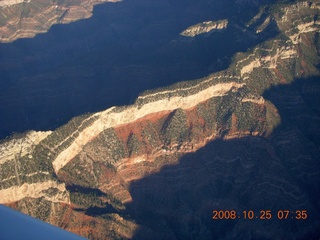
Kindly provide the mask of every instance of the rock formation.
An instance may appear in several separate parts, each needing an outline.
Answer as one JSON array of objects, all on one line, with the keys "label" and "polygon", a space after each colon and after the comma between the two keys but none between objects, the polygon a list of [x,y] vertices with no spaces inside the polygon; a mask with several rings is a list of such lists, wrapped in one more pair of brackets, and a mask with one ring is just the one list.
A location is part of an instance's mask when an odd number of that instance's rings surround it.
[{"label": "rock formation", "polygon": [[66,24],[78,20],[91,17],[94,5],[103,3],[104,2],[115,2],[118,0],[105,0],[83,1],[58,1],[24,0],[4,0],[0,2],[0,18],[1,22],[0,27],[0,42],[11,42],[20,38],[31,38],[40,33],[44,33],[54,24]]},{"label": "rock formation", "polygon": [[228,20],[221,20],[219,21],[208,21],[198,24],[191,26],[185,30],[181,33],[182,36],[193,37],[200,34],[208,33],[214,30],[221,30],[227,28],[228,22]]},{"label": "rock formation", "polygon": [[[287,5],[273,4],[262,24],[276,23],[279,33],[275,38],[265,41],[247,52],[236,54],[229,68],[198,80],[181,82],[171,86],[146,92],[140,95],[131,106],[113,107],[101,112],[89,114],[73,118],[70,122],[51,132],[32,132],[13,136],[0,144],[0,202],[58,226],[92,239],[136,238],[141,239],[176,239],[211,238],[230,239],[238,236],[270,239],[279,238],[305,238],[314,234],[320,225],[320,220],[314,216],[320,208],[318,201],[309,193],[312,188],[318,197],[320,188],[318,155],[319,151],[319,106],[317,102],[320,89],[318,81],[312,82],[305,79],[314,76],[319,77],[319,22],[317,18],[320,6],[318,0]],[[233,223],[213,222],[211,213],[215,209],[229,209],[234,207],[242,210],[285,209],[309,209],[310,221],[300,221],[298,227],[290,232],[289,220],[278,223],[275,219],[265,222],[242,220]],[[187,34],[194,36],[208,30],[213,23],[207,22]],[[301,79],[302,89],[295,85],[294,79]],[[280,87],[292,84],[288,91]],[[261,27],[259,33],[266,27]]]}]

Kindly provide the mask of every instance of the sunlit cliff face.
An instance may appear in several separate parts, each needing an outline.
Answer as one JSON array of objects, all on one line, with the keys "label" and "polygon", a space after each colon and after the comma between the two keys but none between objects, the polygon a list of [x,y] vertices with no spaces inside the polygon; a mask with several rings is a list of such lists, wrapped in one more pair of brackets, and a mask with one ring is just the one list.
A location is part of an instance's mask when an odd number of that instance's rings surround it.
[{"label": "sunlit cliff face", "polygon": [[31,38],[40,33],[44,33],[48,31],[53,24],[64,24],[91,17],[94,5],[109,2],[116,2],[119,0],[104,0],[82,1],[62,1],[58,2],[54,1],[20,0],[4,0],[0,2],[1,23],[0,28],[0,42],[7,43],[22,38]]}]

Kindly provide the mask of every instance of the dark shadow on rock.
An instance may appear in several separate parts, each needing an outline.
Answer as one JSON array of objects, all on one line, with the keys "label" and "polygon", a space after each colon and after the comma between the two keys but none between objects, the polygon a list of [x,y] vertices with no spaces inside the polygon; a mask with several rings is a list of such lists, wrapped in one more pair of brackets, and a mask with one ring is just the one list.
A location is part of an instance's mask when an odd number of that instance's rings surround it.
[{"label": "dark shadow on rock", "polygon": [[[51,130],[65,123],[73,117],[88,112],[96,112],[115,105],[126,105],[132,103],[139,93],[145,90],[169,85],[184,80],[200,78],[212,72],[227,68],[235,52],[243,51],[275,35],[277,30],[267,31],[266,35],[253,36],[252,31],[243,32],[241,28],[247,20],[257,13],[258,5],[271,1],[261,1],[255,5],[235,4],[235,0],[204,1],[194,0],[185,1],[125,0],[121,2],[97,5],[91,18],[64,25],[54,25],[47,33],[38,35],[31,39],[21,39],[9,44],[0,44],[0,138],[4,138],[13,132],[22,132],[30,129],[39,130]],[[231,26],[225,31],[207,34],[190,39],[179,36],[180,32],[192,25],[203,21],[224,19],[228,18]]]},{"label": "dark shadow on rock", "polygon": [[[312,239],[319,239],[320,235],[320,164],[319,160],[320,148],[320,78],[314,78],[297,80],[292,84],[272,88],[265,93],[265,97],[274,103],[278,109],[281,116],[282,122],[270,137],[248,137],[230,140],[214,140],[201,149],[194,153],[187,154],[180,158],[177,165],[165,166],[159,172],[132,183],[130,189],[133,201],[126,207],[132,218],[142,226],[135,234],[134,239]],[[214,210],[223,211],[237,211],[236,220],[212,220]],[[297,219],[301,210],[307,210],[307,219]],[[262,219],[266,210],[271,210],[272,219]],[[280,219],[282,210],[290,210],[287,218]],[[255,213],[251,221],[248,214],[251,209]]]}]

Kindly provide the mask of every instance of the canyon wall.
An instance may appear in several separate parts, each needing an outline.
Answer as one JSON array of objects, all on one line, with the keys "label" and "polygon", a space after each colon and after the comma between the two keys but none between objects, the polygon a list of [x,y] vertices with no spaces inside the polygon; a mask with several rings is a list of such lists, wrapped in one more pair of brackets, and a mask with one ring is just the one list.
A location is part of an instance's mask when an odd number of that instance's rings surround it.
[{"label": "canyon wall", "polygon": [[[229,203],[239,207],[272,207],[302,208],[307,206],[310,212],[316,212],[320,206],[309,194],[308,188],[319,194],[319,165],[317,157],[319,152],[319,107],[316,100],[320,90],[318,82],[306,81],[310,77],[319,76],[319,22],[317,18],[319,11],[319,1],[305,2],[289,5],[275,5],[263,14],[257,15],[251,25],[260,18],[263,25],[273,22],[278,28],[279,34],[248,51],[236,54],[229,68],[198,80],[181,82],[171,86],[142,93],[131,106],[116,106],[101,112],[84,115],[74,118],[68,123],[51,132],[31,132],[13,136],[0,144],[0,202],[41,219],[89,238],[96,239],[134,238],[141,239],[176,239],[177,235],[192,239],[192,234],[205,238],[216,236],[223,238],[252,235],[259,238],[259,231],[247,230],[249,221],[240,221],[227,233],[222,233],[213,223],[210,214],[214,208],[230,207]],[[290,234],[288,222],[279,224],[269,220],[263,233],[272,238],[281,230],[289,236],[305,237],[320,225],[320,219],[310,217],[310,221],[300,225]],[[257,34],[261,34],[266,27],[261,27]],[[295,85],[298,78],[300,85]],[[261,224],[254,221],[254,226]]]},{"label": "canyon wall", "polygon": [[64,24],[91,17],[94,5],[106,2],[116,2],[117,0],[72,1],[52,1],[30,0],[27,1],[23,0],[5,0],[0,2],[0,42],[6,43],[11,42],[20,38],[31,38],[40,33],[44,33],[48,31],[53,24]]}]

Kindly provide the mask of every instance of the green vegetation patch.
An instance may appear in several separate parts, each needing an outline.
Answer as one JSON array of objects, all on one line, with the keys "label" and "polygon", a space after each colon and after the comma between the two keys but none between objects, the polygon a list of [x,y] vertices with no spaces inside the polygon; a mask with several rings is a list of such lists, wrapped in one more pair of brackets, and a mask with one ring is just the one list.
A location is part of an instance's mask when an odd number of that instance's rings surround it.
[{"label": "green vegetation patch", "polygon": [[105,207],[105,203],[102,200],[100,196],[100,195],[93,191],[88,191],[90,192],[86,193],[71,191],[70,194],[70,198],[71,202],[84,208],[97,207],[101,207],[99,208]]},{"label": "green vegetation patch", "polygon": [[116,134],[114,129],[112,128],[108,128],[102,132],[101,136],[103,136],[103,143],[105,146],[114,162],[116,162],[121,159],[127,157],[127,152],[126,154],[124,143],[120,140]]},{"label": "green vegetation patch", "polygon": [[78,154],[76,157],[60,170],[59,175],[65,175],[67,176],[67,180],[69,184],[77,185],[90,188],[96,188],[98,184],[93,172],[91,172],[92,167],[90,163],[85,160],[81,159]]},{"label": "green vegetation patch", "polygon": [[163,126],[162,131],[164,137],[164,141],[165,145],[169,145],[173,143],[181,144],[183,142],[187,140],[188,136],[187,116],[186,115],[184,111],[180,108],[170,114],[165,122]]},{"label": "green vegetation patch", "polygon": [[[3,181],[1,180],[6,179],[11,178],[11,177],[16,175],[15,172],[15,161],[13,160],[9,161],[8,161],[0,165],[0,181]],[[0,189],[2,186],[2,184],[0,184]]]},{"label": "green vegetation patch", "polygon": [[130,157],[134,155],[136,155],[141,151],[143,143],[139,141],[139,140],[135,134],[131,133],[128,138],[127,145],[128,150],[129,154]]}]

